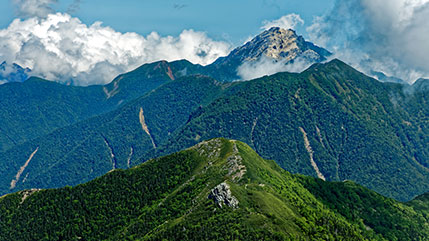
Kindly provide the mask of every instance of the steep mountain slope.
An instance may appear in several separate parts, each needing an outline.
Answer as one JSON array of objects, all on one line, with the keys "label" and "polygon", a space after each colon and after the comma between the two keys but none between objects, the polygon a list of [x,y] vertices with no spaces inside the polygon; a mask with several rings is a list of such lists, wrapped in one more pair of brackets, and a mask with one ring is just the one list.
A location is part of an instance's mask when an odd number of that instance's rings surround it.
[{"label": "steep mountain slope", "polygon": [[403,91],[397,91],[396,93],[389,96],[390,101],[394,104],[395,108],[404,110],[406,113],[403,123],[408,126],[409,129],[418,130],[416,131],[406,132],[408,141],[403,142],[405,146],[415,146],[413,147],[419,151],[414,152],[412,158],[423,164],[425,167],[429,167],[429,150],[428,146],[429,140],[429,80],[419,79],[413,85],[401,87],[396,86],[394,87],[399,88]]},{"label": "steep mountain slope", "polygon": [[160,61],[143,65],[135,70],[131,72],[120,75],[107,85],[103,87],[103,89],[109,99],[111,99],[117,102],[121,102],[125,100],[132,100],[142,96],[148,91],[152,90],[165,83],[187,75],[204,74],[204,67],[200,65],[195,65],[186,60],[181,60],[172,62]]},{"label": "steep mountain slope", "polygon": [[13,146],[24,142],[36,137],[47,134],[53,130],[60,127],[66,126],[99,113],[108,109],[109,105],[105,101],[104,95],[99,87],[75,87],[62,85],[57,83],[36,78],[31,78],[23,83],[8,83],[0,86],[0,151],[3,151]]},{"label": "steep mountain slope", "polygon": [[[222,58],[208,66],[195,65],[185,60],[169,62],[160,61],[144,65],[128,73],[120,75],[110,83],[104,86],[77,87],[67,86],[34,78],[21,84],[11,83],[0,85],[0,102],[2,106],[0,113],[0,152],[8,149],[13,146],[47,134],[58,128],[67,126],[90,117],[113,110],[122,105],[141,96],[165,83],[187,75],[201,74],[213,77],[220,81],[225,82],[237,79],[237,69],[243,62],[256,61],[264,56],[274,60],[284,60],[289,63],[300,56],[312,62],[323,61],[329,52],[306,41],[291,30],[275,28],[266,31],[249,42],[233,51],[229,56]],[[25,74],[26,70],[19,67],[19,72]],[[8,65],[3,63],[0,67],[0,71]]]},{"label": "steep mountain slope", "polygon": [[412,86],[412,90],[415,91],[423,93],[427,93],[429,90],[429,79],[418,79]]},{"label": "steep mountain slope", "polygon": [[[60,189],[23,191],[0,198],[0,240],[7,240],[160,240],[164,239],[173,240],[306,240],[425,240],[429,235],[427,210],[417,207],[416,203],[401,203],[381,196],[367,189],[350,182],[340,183],[325,182],[312,178],[292,175],[282,169],[273,162],[262,159],[244,143],[222,139],[214,139],[177,153],[152,160],[129,170],[116,170],[85,184]],[[420,207],[427,205],[427,199],[418,199]]]},{"label": "steep mountain slope", "polygon": [[130,167],[136,165],[136,160],[150,149],[157,148],[158,144],[167,139],[169,135],[188,120],[193,110],[217,97],[225,86],[212,78],[201,76],[187,76],[165,84],[145,95],[113,111],[55,131],[47,135],[22,144],[0,154],[0,169],[2,173],[0,180],[0,193],[6,193],[10,191],[36,187],[41,188],[60,187],[66,185],[73,185],[87,181],[99,176],[113,169]]},{"label": "steep mountain slope", "polygon": [[23,83],[11,83],[0,85],[0,102],[2,107],[0,111],[0,152],[4,151],[13,146],[47,134],[56,129],[67,126],[86,119],[115,109],[123,104],[135,99],[169,81],[198,68],[187,61],[178,61],[171,63],[161,61],[150,64],[146,64],[133,71],[119,76],[109,84],[105,86],[94,86],[84,87],[68,86],[36,78],[31,78]]},{"label": "steep mountain slope", "polygon": [[323,62],[331,53],[324,49],[316,46],[310,42],[304,40],[303,36],[298,36],[294,30],[287,30],[276,27],[272,27],[262,33],[243,45],[233,50],[228,56],[219,58],[212,64],[207,67],[212,77],[222,80],[235,80],[240,78],[237,75],[237,68],[241,65],[247,62],[256,62],[265,58],[274,61],[282,61],[286,64],[294,61],[300,58],[311,63]]},{"label": "steep mountain slope", "polygon": [[[427,148],[429,129],[427,99],[428,93],[416,87],[389,83],[381,83],[358,72],[337,59],[329,63],[315,65],[301,74],[282,73],[252,81],[223,84],[207,77],[195,76],[180,78],[163,85],[153,92],[112,112],[63,129],[0,154],[2,160],[1,169],[5,171],[0,180],[1,193],[11,192],[11,181],[18,180],[12,191],[27,188],[43,188],[82,183],[115,168],[125,168],[139,163],[137,159],[142,156],[146,159],[171,153],[193,145],[202,140],[217,137],[226,137],[246,142],[265,158],[275,160],[286,170],[335,181],[351,180],[398,200],[408,200],[429,190],[429,153]],[[26,162],[37,148],[36,153],[27,166]],[[18,172],[25,166],[24,171]]]},{"label": "steep mountain slope", "polygon": [[282,73],[252,81],[237,84],[228,89],[224,95],[198,111],[186,126],[172,136],[169,142],[157,149],[159,153],[153,155],[158,156],[163,149],[168,153],[196,143],[196,137],[203,139],[221,137],[236,139],[246,142],[265,158],[276,160],[286,170],[336,181],[353,180],[385,195],[402,200],[408,200],[417,195],[429,190],[429,154],[427,150],[428,136],[428,121],[427,92],[419,92],[407,93],[408,87],[402,85],[381,83],[362,74],[338,60],[325,64],[317,64],[301,74]]}]

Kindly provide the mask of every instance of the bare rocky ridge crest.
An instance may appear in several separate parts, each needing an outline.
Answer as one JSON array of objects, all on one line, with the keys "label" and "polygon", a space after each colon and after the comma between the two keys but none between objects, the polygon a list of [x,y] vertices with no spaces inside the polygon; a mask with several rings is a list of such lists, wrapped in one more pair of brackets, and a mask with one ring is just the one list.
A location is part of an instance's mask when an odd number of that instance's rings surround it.
[{"label": "bare rocky ridge crest", "polygon": [[277,61],[283,60],[286,64],[300,57],[313,62],[320,62],[325,60],[331,53],[325,49],[319,47],[307,41],[301,36],[297,35],[295,31],[291,29],[286,30],[278,27],[272,27],[254,38],[242,46],[235,49],[226,57],[218,60],[216,64],[227,64],[233,61],[238,61],[242,63],[252,61],[257,61],[264,57]]},{"label": "bare rocky ridge crest", "polygon": [[[219,184],[212,189],[207,197],[209,199],[213,199],[217,205],[221,208],[224,206],[226,206],[234,208],[238,208],[239,202],[237,198],[233,196],[230,187],[227,183],[228,180],[236,183],[242,179],[247,170],[242,161],[243,159],[240,155],[237,146],[236,141],[231,141],[233,145],[232,149],[232,153],[226,158],[226,162],[223,168],[227,173],[227,180]],[[222,146],[222,139],[218,138],[207,141],[202,142],[191,148],[197,150],[199,154],[206,157],[210,160],[215,160],[220,158]],[[209,161],[207,166],[203,169],[205,171],[213,165],[213,161]]]}]

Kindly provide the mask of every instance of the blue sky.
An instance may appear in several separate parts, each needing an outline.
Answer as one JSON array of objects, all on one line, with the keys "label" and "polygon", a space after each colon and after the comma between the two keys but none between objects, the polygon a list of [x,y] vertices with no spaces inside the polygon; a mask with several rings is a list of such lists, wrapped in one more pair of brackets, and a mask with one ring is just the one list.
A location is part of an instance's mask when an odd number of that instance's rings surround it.
[{"label": "blue sky", "polygon": [[[143,35],[155,31],[162,35],[170,35],[177,36],[183,29],[192,29],[206,32],[211,38],[227,41],[234,45],[240,44],[249,37],[259,34],[262,21],[267,20],[273,20],[290,13],[297,13],[302,17],[306,25],[310,25],[314,17],[322,15],[332,8],[334,0],[235,0],[231,1],[223,0],[214,1],[180,0],[161,0],[157,1],[137,0],[81,0],[78,9],[70,13],[77,17],[87,24],[91,24],[96,21],[102,21],[104,26],[109,26],[119,32],[136,32]],[[2,0],[3,4],[0,10],[0,28],[6,28],[14,18],[14,8],[9,0]],[[56,11],[66,12],[74,0],[60,0],[53,7]],[[304,25],[297,29],[301,34],[305,34]]]}]

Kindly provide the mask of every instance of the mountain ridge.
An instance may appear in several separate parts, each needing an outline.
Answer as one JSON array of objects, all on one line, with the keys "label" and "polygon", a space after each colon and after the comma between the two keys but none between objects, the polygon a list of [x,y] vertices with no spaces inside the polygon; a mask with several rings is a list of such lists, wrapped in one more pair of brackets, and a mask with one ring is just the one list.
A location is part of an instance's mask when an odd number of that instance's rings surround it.
[{"label": "mountain ridge", "polygon": [[[66,85],[36,77],[30,77],[22,82],[11,82],[0,85],[0,101],[2,105],[0,112],[0,153],[14,146],[44,135],[61,128],[113,110],[135,99],[144,95],[148,92],[171,80],[165,70],[172,69],[172,74],[177,78],[181,76],[178,72],[186,70],[187,66],[199,67],[184,60],[171,63],[163,61],[147,64],[127,73],[120,75],[107,85],[77,86]],[[190,68],[189,72],[195,71]]]},{"label": "mountain ridge", "polygon": [[[22,126],[0,129],[0,141],[8,143],[0,154],[6,162],[1,164],[5,173],[0,190],[7,193],[11,177],[17,173],[34,150],[40,146],[39,151],[26,169],[42,177],[42,173],[50,178],[22,178],[36,187],[46,187],[65,184],[66,180],[73,184],[88,180],[78,172],[89,174],[93,178],[106,172],[113,166],[131,166],[147,158],[180,150],[205,139],[222,136],[246,142],[265,158],[276,160],[289,171],[313,176],[319,173],[328,180],[352,179],[379,192],[401,200],[407,200],[426,191],[429,150],[425,148],[428,138],[424,134],[429,130],[424,118],[427,113],[427,93],[400,85],[388,83],[384,84],[366,76],[339,60],[333,60],[327,63],[314,64],[300,74],[280,73],[251,81],[230,83],[220,79],[205,76],[226,76],[224,72],[191,63],[185,60],[171,62],[161,61],[143,65],[131,72],[120,75],[107,85],[86,87],[97,91],[89,94],[96,106],[95,110],[100,112],[81,116],[71,105],[47,113],[58,112],[56,120],[71,120],[70,122],[49,124],[42,128],[39,135],[29,135],[17,138],[10,134],[17,130],[22,131]],[[65,96],[61,95],[45,105],[28,106],[27,117],[37,116],[30,111],[60,106]],[[59,175],[44,168],[63,165],[72,167]],[[13,112],[22,108],[11,104],[6,110],[9,116],[22,116]],[[381,166],[385,162],[392,175],[381,174]],[[42,113],[34,123],[46,123],[47,115]],[[0,92],[12,86],[22,86],[18,84],[0,85]],[[373,148],[359,136],[358,131],[372,143]],[[393,173],[395,165],[408,168]],[[87,166],[77,166],[76,160],[91,164]],[[362,167],[372,169],[371,175],[366,175]],[[31,79],[21,84],[35,84],[37,79]],[[417,184],[411,181],[411,175],[416,175]],[[359,166],[350,161],[354,158],[358,159]],[[17,190],[26,186],[22,183],[17,185]],[[13,123],[10,118],[2,118],[8,123]],[[269,136],[275,145],[265,140]],[[395,152],[389,158],[387,150]],[[300,39],[295,33],[283,31],[290,34]],[[147,132],[141,123],[144,118]],[[191,82],[202,86],[189,86]],[[41,79],[40,84],[50,84]],[[154,104],[147,103],[151,97]],[[58,147],[57,151],[48,148]],[[104,104],[97,103],[99,98]],[[76,106],[79,112],[82,106]],[[282,31],[275,28],[271,31]],[[13,141],[21,138],[21,142]],[[159,104],[155,97],[160,98]]]},{"label": "mountain ridge", "polygon": [[[289,160],[280,165],[289,171],[313,176],[316,174],[310,164],[308,150],[305,150],[301,128],[307,133],[319,169],[328,179],[338,181],[350,179],[380,192],[400,200],[409,200],[414,196],[427,191],[429,187],[420,186],[428,176],[427,167],[427,152],[424,147],[425,139],[417,133],[428,128],[423,120],[411,118],[414,111],[422,112],[422,108],[414,108],[426,102],[404,96],[393,101],[392,96],[405,94],[406,86],[395,84],[385,84],[366,76],[338,59],[325,64],[315,64],[307,70],[300,74],[281,73],[247,82],[237,85],[217,100],[199,111],[199,115],[195,116],[165,144],[169,151],[179,150],[181,146],[195,145],[195,136],[205,139],[222,136],[243,141],[255,148],[257,152],[265,158],[277,160]],[[392,177],[397,175],[398,170],[392,162],[392,158],[402,163],[398,166],[408,166],[407,169],[399,169],[402,174],[397,177],[395,182],[391,184]],[[372,169],[377,177],[370,177],[363,166]],[[408,188],[391,187],[400,183]],[[412,185],[416,188],[414,193],[410,195]],[[417,177],[420,181],[414,183]]]},{"label": "mountain ridge", "polygon": [[[137,164],[148,159],[174,152],[193,145],[202,140],[218,137],[237,139],[250,145],[265,158],[275,160],[288,171],[316,176],[318,170],[329,181],[353,180],[385,195],[404,201],[427,191],[429,187],[427,157],[429,153],[425,147],[427,139],[423,134],[428,128],[424,118],[417,118],[425,114],[425,93],[408,95],[403,85],[380,82],[364,75],[338,59],[325,64],[316,64],[300,74],[282,73],[245,82],[223,83],[204,76],[190,76],[166,83],[140,100],[127,104],[115,111],[91,120],[57,132],[0,154],[7,164],[2,164],[3,170],[7,170],[1,181],[2,193],[9,191],[9,182],[38,145],[39,151],[26,170],[39,176],[30,175],[25,184],[18,183],[17,189],[55,185],[76,184],[88,179],[78,172],[76,160],[89,165],[79,167],[80,173],[91,173],[92,178],[111,169],[111,150],[114,154],[119,167]],[[47,171],[43,166],[51,166],[53,162],[57,166],[67,165],[69,171]],[[144,109],[144,119],[151,136],[143,130],[139,118],[140,107]],[[86,136],[85,142],[81,141],[80,135]],[[310,145],[306,147],[305,136]],[[154,140],[156,149],[151,141],[150,137]],[[188,100],[199,100],[192,103]],[[63,140],[68,140],[67,146]]]},{"label": "mountain ridge", "polygon": [[[87,183],[72,187],[44,190],[27,190],[0,197],[0,239],[5,240],[53,239],[118,240],[124,239],[139,240],[157,240],[161,239],[184,240],[199,239],[203,240],[220,238],[241,240],[268,239],[302,239],[323,240],[328,239],[389,240],[395,239],[410,240],[417,238],[426,239],[429,231],[424,224],[427,220],[427,211],[421,208],[427,201],[419,199],[410,203],[401,203],[381,196],[372,191],[351,182],[332,183],[309,177],[291,174],[281,168],[273,161],[262,159],[247,145],[238,141],[217,138],[202,142],[190,148],[170,155],[153,159],[128,170],[116,170]],[[332,189],[336,194],[324,192]],[[15,223],[14,228],[8,223]]]},{"label": "mountain ridge", "polygon": [[[153,148],[153,142],[158,143],[164,139],[180,125],[189,119],[189,114],[200,105],[216,97],[223,87],[221,83],[211,78],[203,76],[186,76],[162,85],[158,88],[116,110],[109,112],[55,131],[49,134],[17,146],[5,152],[0,153],[0,157],[4,160],[0,165],[4,171],[0,193],[7,192],[5,186],[21,167],[20,162],[28,159],[27,152],[32,153],[37,146],[39,150],[23,175],[29,175],[25,182],[18,182],[15,190],[20,189],[22,185],[30,187],[55,187],[81,183],[85,180],[88,181],[111,170],[113,153],[117,168],[124,168],[138,164],[137,160],[149,149]],[[150,136],[142,127],[140,114],[142,108],[146,126],[150,132]]]}]

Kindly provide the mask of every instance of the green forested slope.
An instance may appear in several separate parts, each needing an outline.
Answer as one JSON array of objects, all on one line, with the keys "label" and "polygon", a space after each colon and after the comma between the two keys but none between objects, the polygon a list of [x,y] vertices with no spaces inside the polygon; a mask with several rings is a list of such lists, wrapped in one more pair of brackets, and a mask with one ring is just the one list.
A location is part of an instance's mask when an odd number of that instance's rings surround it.
[{"label": "green forested slope", "polygon": [[[57,189],[24,191],[0,197],[0,240],[7,240],[220,240],[384,240],[427,240],[429,234],[427,209],[421,207],[427,205],[427,199],[421,198],[410,203],[401,203],[384,197],[351,182],[337,183],[324,182],[313,178],[293,175],[285,171],[272,161],[263,160],[248,146],[241,142],[222,139],[214,139],[177,153],[152,160],[128,170],[116,170],[85,184]],[[220,186],[226,187],[223,191],[213,192]]]},{"label": "green forested slope", "polygon": [[[119,75],[110,83],[104,86],[74,87],[59,84],[34,78],[24,83],[8,83],[0,86],[0,133],[0,153],[16,145],[49,133],[58,128],[63,127],[102,113],[115,109],[122,104],[140,97],[152,90],[169,81],[188,75],[202,74],[213,77],[222,82],[237,80],[237,68],[249,59],[257,60],[263,55],[267,55],[269,51],[279,52],[278,61],[287,56],[289,61],[300,56],[316,62],[323,60],[331,53],[306,41],[291,30],[282,30],[278,28],[272,28],[259,35],[241,47],[239,47],[230,54],[207,66],[203,66],[184,60],[170,62],[162,61],[146,64],[130,72]],[[306,51],[312,51],[318,58],[312,60]],[[296,44],[296,48],[289,48],[292,44]]]},{"label": "green forested slope", "polygon": [[159,61],[152,63],[145,64],[130,72],[118,76],[110,83],[105,86],[105,91],[109,94],[109,98],[113,102],[122,102],[126,100],[133,100],[144,95],[147,92],[156,88],[165,83],[187,75],[202,74],[205,72],[203,66],[199,65],[195,65],[186,60],[180,60],[171,62],[163,61]]},{"label": "green forested slope", "polygon": [[69,125],[76,122],[110,109],[105,101],[105,97],[100,87],[75,87],[62,85],[57,83],[36,78],[31,78],[23,83],[11,83],[0,85],[0,151],[3,151],[15,145],[46,134],[57,128]]},{"label": "green forested slope", "polygon": [[[58,187],[82,183],[104,174],[113,168],[126,168],[136,165],[138,159],[149,150],[154,148],[172,132],[188,120],[190,113],[200,105],[210,101],[221,92],[223,85],[213,79],[202,76],[190,76],[172,81],[129,103],[113,111],[64,128],[59,129],[47,135],[22,144],[0,154],[0,169],[2,173],[0,180],[0,193],[6,193],[10,191],[36,187],[41,188]],[[11,185],[13,180],[17,180],[16,175],[29,159],[32,153],[34,154],[25,169],[20,175],[15,186]],[[147,128],[148,134],[143,128],[143,124]]]},{"label": "green forested slope", "polygon": [[110,84],[103,86],[90,86],[86,87],[68,86],[33,77],[22,83],[9,83],[0,85],[0,153],[14,146],[47,134],[55,130],[112,110],[128,102],[144,95],[148,92],[171,80],[186,74],[195,72],[202,67],[183,60],[170,63],[162,61],[144,65],[128,73],[123,74],[114,79]]},{"label": "green forested slope", "polygon": [[179,150],[184,147],[193,145],[200,139],[219,137],[233,138],[246,142],[265,158],[274,159],[288,171],[316,176],[316,172],[311,162],[312,157],[320,172],[326,179],[336,181],[353,180],[385,195],[402,200],[408,200],[417,195],[429,190],[429,174],[428,131],[429,127],[427,98],[429,93],[422,90],[408,91],[412,87],[396,84],[385,84],[368,77],[339,61],[335,60],[325,64],[317,64],[301,74],[282,73],[232,86],[219,98],[203,108],[180,130],[176,132],[160,151],[167,149],[166,153]]},{"label": "green forested slope", "polygon": [[[9,192],[10,183],[32,153],[39,147],[14,190],[36,187],[53,187],[84,182],[102,174],[115,167],[123,168],[137,164],[140,157],[149,158],[175,152],[209,138],[222,137],[237,139],[248,144],[265,158],[274,160],[288,171],[313,176],[318,176],[334,181],[352,180],[384,195],[406,201],[429,190],[429,159],[428,92],[422,80],[411,86],[379,82],[364,75],[338,60],[323,64],[317,64],[300,74],[281,73],[246,82],[220,83],[212,79],[199,76],[191,76],[173,80],[138,100],[125,105],[118,110],[63,129],[0,154],[3,161],[0,165],[5,174],[0,179],[2,193]],[[141,108],[150,136],[142,127],[139,116]]]}]

